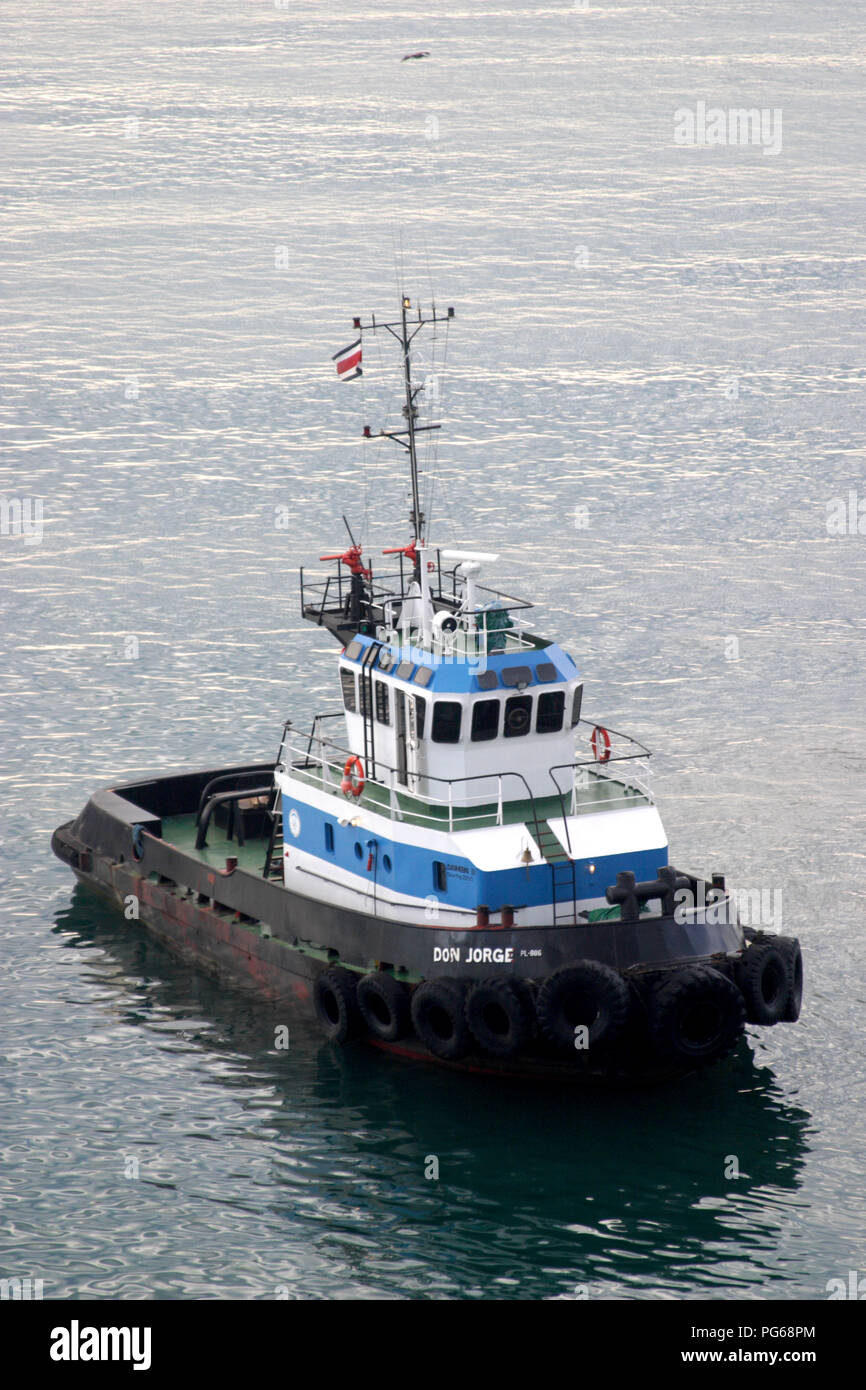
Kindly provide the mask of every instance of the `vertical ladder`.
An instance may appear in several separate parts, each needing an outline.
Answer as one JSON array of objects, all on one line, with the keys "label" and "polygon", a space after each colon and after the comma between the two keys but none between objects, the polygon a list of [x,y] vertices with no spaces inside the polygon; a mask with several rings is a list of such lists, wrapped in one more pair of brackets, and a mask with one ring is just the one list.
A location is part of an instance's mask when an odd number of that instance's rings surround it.
[{"label": "vertical ladder", "polygon": [[267,851],[262,875],[267,879],[283,876],[283,854],[284,850],[283,819],[281,804],[281,795],[279,789],[275,785],[272,802],[268,809],[271,825]]},{"label": "vertical ladder", "polygon": [[576,905],[577,887],[574,861],[565,851],[546,819],[536,817],[533,829],[536,841],[543,857],[550,866],[551,872],[553,925],[577,925]]},{"label": "vertical ladder", "polygon": [[[283,877],[283,856],[284,846],[283,823],[281,794],[277,781],[277,769],[282,765],[285,746],[291,724],[290,720],[285,723],[275,768],[272,798],[267,813],[270,819],[271,825],[266,856],[262,872],[264,878]],[[313,735],[311,733],[310,744],[311,749]],[[313,734],[316,726],[314,721]]]}]

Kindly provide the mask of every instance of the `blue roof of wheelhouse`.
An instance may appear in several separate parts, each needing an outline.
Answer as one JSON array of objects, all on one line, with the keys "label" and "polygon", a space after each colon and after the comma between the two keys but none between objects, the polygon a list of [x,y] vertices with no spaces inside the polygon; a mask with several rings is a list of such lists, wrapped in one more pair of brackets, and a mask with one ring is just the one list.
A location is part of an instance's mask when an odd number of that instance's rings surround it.
[{"label": "blue roof of wheelhouse", "polygon": [[[476,664],[431,654],[417,647],[395,648],[366,635],[357,634],[344,653],[346,659],[355,642],[363,649],[379,644],[391,651],[396,659],[394,665],[385,673],[419,692],[430,691],[437,693],[471,693],[509,690],[515,693],[519,686],[515,676],[529,672],[529,680],[521,683],[524,687],[541,686],[574,679],[578,672],[573,659],[554,642],[541,649],[534,648],[518,653],[489,652],[481,668]],[[412,663],[413,672],[399,677],[396,670],[401,661]],[[419,667],[433,672],[425,684],[414,679]],[[490,672],[496,677],[495,683],[489,681]],[[360,661],[360,655],[353,660]]]}]

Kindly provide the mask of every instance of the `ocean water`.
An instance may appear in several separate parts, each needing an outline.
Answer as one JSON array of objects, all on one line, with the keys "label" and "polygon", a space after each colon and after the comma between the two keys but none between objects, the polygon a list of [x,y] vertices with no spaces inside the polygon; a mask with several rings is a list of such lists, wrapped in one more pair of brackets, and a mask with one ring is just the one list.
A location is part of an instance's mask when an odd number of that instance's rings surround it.
[{"label": "ocean water", "polygon": [[[2,58],[2,492],[4,511],[0,803],[3,909],[0,1273],[43,1279],[46,1298],[827,1298],[827,1281],[864,1271],[863,1147],[864,856],[866,489],[863,466],[864,38],[856,8],[840,3],[439,3],[432,12],[386,0],[360,6],[170,1],[144,7],[6,1]],[[306,1015],[277,1016],[178,962],[75,882],[49,850],[50,834],[99,786],[152,770],[259,759],[275,753],[281,725],[336,705],[334,645],[299,619],[297,569],[344,542],[343,511],[372,553],[409,540],[402,452],[360,434],[395,420],[398,365],[382,339],[371,340],[361,381],[338,385],[329,356],[351,339],[353,315],[393,313],[399,288],[457,311],[449,332],[420,342],[414,366],[441,431],[424,450],[433,537],[500,553],[491,581],[538,604],[537,628],[563,642],[586,675],[585,710],[649,743],[673,862],[765,896],[781,929],[801,937],[807,977],[800,1024],[750,1032],[728,1063],[676,1085],[620,1095],[501,1084],[324,1044]],[[679,110],[764,111],[764,145],[675,143]],[[278,1022],[291,1028],[288,1053],[273,1049]]]}]

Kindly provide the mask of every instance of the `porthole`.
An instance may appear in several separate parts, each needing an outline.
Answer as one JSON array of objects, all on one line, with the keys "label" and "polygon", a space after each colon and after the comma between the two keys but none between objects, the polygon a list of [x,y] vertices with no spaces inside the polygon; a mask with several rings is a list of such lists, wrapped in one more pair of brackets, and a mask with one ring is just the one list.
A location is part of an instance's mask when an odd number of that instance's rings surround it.
[{"label": "porthole", "polygon": [[506,738],[526,735],[529,731],[531,723],[532,703],[532,696],[519,696],[510,698],[506,702],[504,724],[504,733]]}]

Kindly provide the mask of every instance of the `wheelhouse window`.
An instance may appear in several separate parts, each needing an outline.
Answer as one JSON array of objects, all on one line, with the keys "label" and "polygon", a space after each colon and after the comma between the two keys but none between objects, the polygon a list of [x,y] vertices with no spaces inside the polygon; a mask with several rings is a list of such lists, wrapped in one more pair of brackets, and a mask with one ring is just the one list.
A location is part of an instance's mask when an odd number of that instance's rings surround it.
[{"label": "wheelhouse window", "polygon": [[344,705],[347,711],[355,712],[357,706],[356,693],[356,677],[353,671],[341,668],[340,675]]},{"label": "wheelhouse window", "polygon": [[460,735],[462,707],[460,703],[448,701],[438,701],[434,703],[432,729],[432,738],[434,742],[443,743],[455,743],[459,741]]},{"label": "wheelhouse window", "polygon": [[583,689],[582,683],[575,687],[572,700],[571,721],[571,726],[574,727],[580,721]]},{"label": "wheelhouse window", "polygon": [[563,724],[565,700],[565,692],[560,690],[540,694],[538,698],[536,718],[536,732],[543,733],[561,731]]},{"label": "wheelhouse window", "polygon": [[472,710],[471,741],[482,741],[495,739],[499,731],[499,724],[500,702],[495,700],[477,700],[473,705]]},{"label": "wheelhouse window", "polygon": [[424,735],[427,701],[424,697],[416,695],[414,699],[416,727],[416,731],[418,739],[423,739]]},{"label": "wheelhouse window", "polygon": [[516,696],[508,698],[505,703],[504,732],[505,737],[513,737],[525,735],[530,731],[532,712],[532,696]]},{"label": "wheelhouse window", "polygon": [[377,680],[375,683],[375,696],[376,716],[377,722],[384,724],[390,724],[390,700],[389,691],[387,683]]}]

